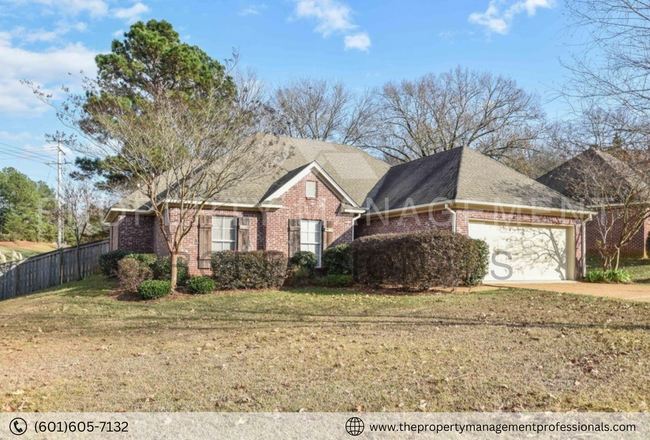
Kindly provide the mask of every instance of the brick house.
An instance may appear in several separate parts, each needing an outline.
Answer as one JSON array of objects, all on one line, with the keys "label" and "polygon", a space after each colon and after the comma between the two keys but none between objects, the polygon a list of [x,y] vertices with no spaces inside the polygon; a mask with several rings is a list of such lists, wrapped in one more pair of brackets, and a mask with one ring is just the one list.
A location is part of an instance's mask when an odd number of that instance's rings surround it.
[{"label": "brick house", "polygon": [[[607,153],[596,149],[590,148],[563,163],[537,179],[541,183],[575,200],[584,199],[590,188],[590,183],[588,174],[595,174],[600,178],[609,179],[614,182],[610,197],[620,197],[640,195],[646,192],[650,193],[638,174],[622,161]],[[588,208],[596,212],[586,224],[586,250],[588,255],[598,255],[598,241],[602,241],[605,234],[611,242],[617,241],[620,237],[623,227],[624,210],[615,207],[622,202],[618,200],[610,200],[604,204],[592,203]],[[642,223],[639,229],[621,250],[621,255],[638,258],[647,257],[648,251],[647,245],[650,234],[650,218],[639,218]],[[648,208],[642,208],[639,215],[645,216]],[[597,188],[591,191],[597,193]]]},{"label": "brick house", "polygon": [[[314,252],[320,261],[323,249],[338,244],[351,242],[355,237],[381,233],[442,229],[486,240],[491,248],[490,270],[486,280],[559,280],[580,278],[584,266],[582,245],[585,219],[590,213],[582,210],[573,202],[555,191],[507,167],[468,148],[459,148],[400,165],[392,166],[354,147],[318,141],[280,137],[282,145],[291,147],[293,152],[280,166],[276,175],[261,181],[247,183],[221,194],[219,200],[210,201],[186,240],[183,254],[193,274],[208,270],[210,254],[224,250],[275,250],[291,255],[300,249]],[[165,255],[167,250],[157,223],[141,194],[136,191],[111,208],[106,218],[111,225],[111,248]],[[178,218],[178,209],[170,203],[166,216],[170,228]]]}]

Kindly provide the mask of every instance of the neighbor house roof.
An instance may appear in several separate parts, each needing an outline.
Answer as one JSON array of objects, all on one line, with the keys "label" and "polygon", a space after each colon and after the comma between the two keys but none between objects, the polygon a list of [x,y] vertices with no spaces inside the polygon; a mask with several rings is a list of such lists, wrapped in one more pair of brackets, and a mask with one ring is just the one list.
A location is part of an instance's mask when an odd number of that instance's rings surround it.
[{"label": "neighbor house roof", "polygon": [[[583,199],[589,195],[589,181],[585,181],[585,173],[595,175],[595,179],[614,179],[618,188],[621,183],[626,183],[631,188],[639,188],[640,184],[647,188],[640,175],[632,169],[629,165],[608,153],[594,148],[590,148],[568,160],[537,179],[537,181],[573,199]],[[600,192],[596,188],[596,198]]]},{"label": "neighbor house roof", "polygon": [[451,150],[392,167],[380,180],[370,192],[364,205],[371,213],[391,211],[414,207],[448,203],[461,204],[512,205],[557,210],[581,211],[581,206],[552,189],[520,173],[497,161],[466,147],[460,147]]},{"label": "neighbor house roof", "polygon": [[[260,138],[262,142],[271,141],[273,150],[289,152],[288,156],[271,173],[258,178],[242,182],[222,192],[208,203],[247,207],[272,206],[280,202],[269,197],[277,195],[279,190],[307,169],[316,171],[328,183],[334,182],[347,205],[360,207],[368,193],[390,167],[387,163],[357,148],[351,146],[307,139],[298,139],[281,136],[264,135]],[[150,211],[149,199],[139,191],[134,191],[111,208],[107,218],[109,220],[120,212],[141,211]]]}]

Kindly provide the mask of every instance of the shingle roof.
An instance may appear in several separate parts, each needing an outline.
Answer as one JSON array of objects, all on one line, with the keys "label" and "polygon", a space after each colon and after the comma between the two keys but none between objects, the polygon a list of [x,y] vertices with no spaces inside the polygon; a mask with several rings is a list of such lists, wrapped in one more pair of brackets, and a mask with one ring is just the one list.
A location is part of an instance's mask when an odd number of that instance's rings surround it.
[{"label": "shingle roof", "polygon": [[608,153],[594,148],[590,148],[568,160],[537,179],[537,181],[559,192],[568,197],[577,199],[586,197],[586,193],[589,189],[577,183],[583,181],[582,173],[597,173],[602,176],[606,176],[611,179],[621,179],[629,184],[631,188],[637,187],[640,183],[646,185],[638,179],[642,178],[627,164]]},{"label": "shingle roof", "polygon": [[376,212],[447,201],[466,201],[496,204],[506,204],[569,210],[581,210],[576,203],[548,187],[502,164],[467,147],[461,147],[410,162],[394,166],[386,173],[369,194],[364,206]]},{"label": "shingle roof", "polygon": [[[248,204],[258,204],[311,163],[316,161],[327,173],[357,204],[361,205],[369,191],[390,167],[387,163],[351,146],[306,139],[298,139],[281,136],[276,136],[277,140],[271,148],[291,150],[291,154],[275,169],[273,174],[257,179],[243,182],[220,193],[212,202]],[[120,201],[114,208],[118,210],[125,209],[133,209],[148,210],[149,206],[148,198],[139,191],[135,191]],[[272,136],[262,136],[263,140]]]}]

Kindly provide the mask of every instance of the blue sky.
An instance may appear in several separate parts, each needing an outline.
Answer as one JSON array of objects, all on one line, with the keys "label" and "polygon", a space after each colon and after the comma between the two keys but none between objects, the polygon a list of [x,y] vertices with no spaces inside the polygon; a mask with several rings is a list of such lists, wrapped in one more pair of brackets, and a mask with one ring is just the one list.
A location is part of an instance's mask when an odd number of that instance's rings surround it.
[{"label": "blue sky", "polygon": [[565,107],[552,97],[568,75],[558,60],[568,59],[572,43],[560,0],[462,0],[453,2],[441,0],[284,0],[259,2],[240,0],[225,1],[111,0],[0,0],[0,167],[14,166],[34,179],[55,183],[56,171],[42,162],[55,161],[54,149],[45,143],[44,135],[63,128],[58,122],[53,111],[36,99],[28,88],[20,84],[21,79],[31,80],[57,94],[61,84],[75,84],[78,71],[93,74],[95,54],[109,51],[111,42],[138,19],[165,19],[171,22],[186,42],[197,45],[214,58],[224,60],[235,47],[242,56],[241,65],[256,68],[259,77],[273,86],[291,78],[302,76],[338,79],[355,88],[379,86],[388,81],[417,77],[430,72],[442,72],[458,65],[513,77],[524,89],[541,95],[549,118],[561,118]]}]

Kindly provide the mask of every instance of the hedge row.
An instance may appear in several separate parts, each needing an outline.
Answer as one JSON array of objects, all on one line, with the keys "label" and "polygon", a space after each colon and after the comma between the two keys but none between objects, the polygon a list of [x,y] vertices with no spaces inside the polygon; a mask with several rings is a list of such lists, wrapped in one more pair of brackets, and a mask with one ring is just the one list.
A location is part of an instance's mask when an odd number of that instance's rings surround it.
[{"label": "hedge row", "polygon": [[426,289],[437,286],[441,287],[470,286],[479,284],[487,273],[489,261],[487,244],[483,241],[444,231],[423,232],[402,234],[386,234],[364,237],[353,241],[352,248],[355,274],[358,282],[369,285],[397,285],[410,289]]},{"label": "hedge row", "polygon": [[216,288],[220,290],[241,289],[256,289],[277,288],[283,285],[286,274],[288,261],[286,256],[281,252],[275,251],[254,251],[248,252],[224,251],[212,255],[211,265]]}]

